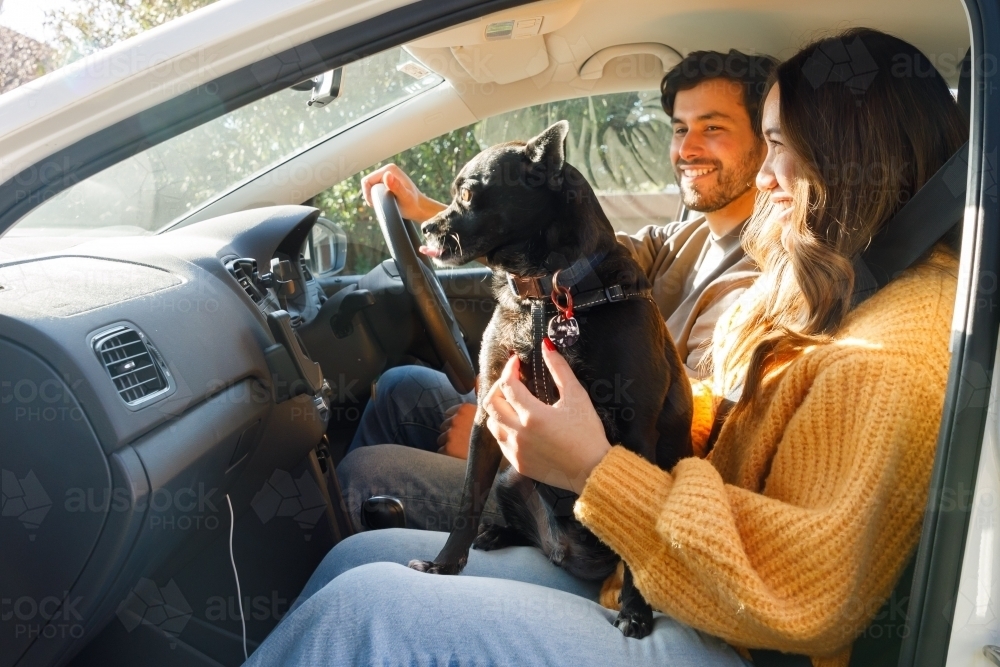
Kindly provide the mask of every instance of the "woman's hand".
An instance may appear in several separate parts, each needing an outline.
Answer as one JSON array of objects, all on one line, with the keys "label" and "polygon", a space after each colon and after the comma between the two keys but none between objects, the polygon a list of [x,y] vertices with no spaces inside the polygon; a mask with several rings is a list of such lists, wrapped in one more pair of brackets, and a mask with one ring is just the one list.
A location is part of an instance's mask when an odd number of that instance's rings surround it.
[{"label": "woman's hand", "polygon": [[543,341],[542,355],[561,397],[554,405],[548,406],[532,395],[520,380],[520,363],[516,356],[511,357],[498,380],[489,391],[483,402],[488,416],[486,426],[497,440],[506,458],[519,473],[549,485],[581,493],[589,474],[612,447],[605,436],[603,425],[586,390],[576,377],[566,361],[547,338]]},{"label": "woman's hand", "polygon": [[395,164],[390,163],[364,176],[361,182],[364,199],[368,205],[372,206],[371,193],[372,186],[377,183],[383,183],[388,190],[395,195],[400,214],[404,218],[419,224],[424,222],[446,207],[446,206],[428,197],[421,192],[405,172]]}]

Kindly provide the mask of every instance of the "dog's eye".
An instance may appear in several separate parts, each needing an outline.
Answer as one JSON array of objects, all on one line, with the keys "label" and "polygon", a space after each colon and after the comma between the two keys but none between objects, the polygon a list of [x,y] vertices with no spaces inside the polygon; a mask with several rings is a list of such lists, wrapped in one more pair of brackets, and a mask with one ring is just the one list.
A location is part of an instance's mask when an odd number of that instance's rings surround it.
[{"label": "dog's eye", "polygon": [[471,201],[472,195],[471,191],[467,188],[463,188],[459,193],[460,198],[463,203],[467,204]]}]

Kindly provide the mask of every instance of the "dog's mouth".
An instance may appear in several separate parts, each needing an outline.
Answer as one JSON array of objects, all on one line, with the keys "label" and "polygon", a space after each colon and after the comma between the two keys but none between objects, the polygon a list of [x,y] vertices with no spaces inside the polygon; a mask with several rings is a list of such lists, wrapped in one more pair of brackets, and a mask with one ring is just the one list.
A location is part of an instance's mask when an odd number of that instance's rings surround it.
[{"label": "dog's mouth", "polygon": [[425,245],[420,245],[419,252],[425,255],[434,259],[438,259],[445,253],[444,248]]},{"label": "dog's mouth", "polygon": [[420,253],[442,263],[461,258],[462,252],[461,244],[459,239],[457,233],[452,232],[443,235],[427,236],[425,238],[426,243],[419,248]]}]

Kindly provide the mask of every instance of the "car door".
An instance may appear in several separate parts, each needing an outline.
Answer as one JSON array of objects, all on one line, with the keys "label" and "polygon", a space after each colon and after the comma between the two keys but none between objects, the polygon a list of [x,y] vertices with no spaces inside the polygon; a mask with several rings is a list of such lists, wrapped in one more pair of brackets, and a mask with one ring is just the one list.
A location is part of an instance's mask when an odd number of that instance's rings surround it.
[{"label": "car door", "polygon": [[997,577],[1000,549],[1000,513],[997,509],[998,469],[996,396],[999,388],[995,371],[1000,305],[997,278],[1000,273],[1000,213],[997,196],[997,147],[1000,142],[1000,91],[995,80],[1000,54],[1000,4],[994,0],[966,0],[972,39],[970,154],[960,282],[953,323],[952,356],[949,384],[927,511],[917,557],[900,665],[928,667],[999,664],[996,652],[992,660],[984,655],[984,646],[1000,643],[997,615],[1000,590]]}]

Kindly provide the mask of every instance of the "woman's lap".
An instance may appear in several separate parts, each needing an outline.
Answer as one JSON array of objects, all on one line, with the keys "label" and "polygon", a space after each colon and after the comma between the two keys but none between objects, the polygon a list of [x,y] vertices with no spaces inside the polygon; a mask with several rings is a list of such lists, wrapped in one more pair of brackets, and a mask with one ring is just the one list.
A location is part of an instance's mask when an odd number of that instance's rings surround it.
[{"label": "woman's lap", "polygon": [[401,565],[412,558],[432,559],[448,535],[426,531],[384,530],[355,535],[334,548],[316,571],[292,610],[254,654],[247,665],[407,665],[573,665],[606,665],[694,667],[703,665],[744,667],[748,664],[722,641],[700,633],[657,613],[652,634],[641,640],[625,638],[613,624],[616,614],[595,602],[600,583],[577,580],[552,564],[536,549],[517,547],[490,552],[472,551],[463,576],[428,575]]},{"label": "woman's lap", "polygon": [[250,659],[249,665],[331,665],[446,665],[453,667],[476,665],[658,666],[691,667],[706,665],[744,667],[748,664],[720,640],[708,637],[657,613],[652,634],[641,640],[625,638],[613,624],[616,613],[571,593],[523,582],[471,576],[452,577],[423,574],[394,563],[371,563],[347,571],[319,591],[281,623]]},{"label": "woman's lap", "polygon": [[[445,543],[449,533],[431,531],[396,529],[359,533],[341,542],[329,552],[310,578],[292,609],[317,592],[336,577],[353,568],[373,562],[390,562],[405,565],[412,559],[433,560]],[[540,550],[530,547],[510,547],[502,550],[487,552],[471,549],[467,565],[461,576],[487,577],[520,581],[560,590],[596,601],[602,583],[580,580],[549,561]]]}]

